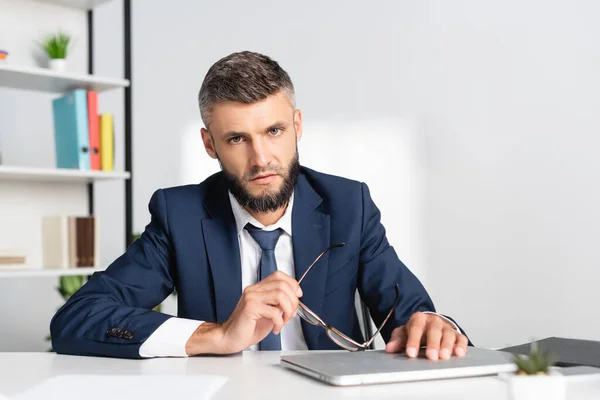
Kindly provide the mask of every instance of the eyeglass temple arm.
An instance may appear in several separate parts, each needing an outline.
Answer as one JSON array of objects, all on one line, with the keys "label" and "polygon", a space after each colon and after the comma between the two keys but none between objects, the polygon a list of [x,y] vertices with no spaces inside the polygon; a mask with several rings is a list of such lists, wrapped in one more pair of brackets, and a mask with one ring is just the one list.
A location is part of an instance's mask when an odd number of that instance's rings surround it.
[{"label": "eyeglass temple arm", "polygon": [[307,274],[320,258],[324,255],[330,250],[336,247],[341,247],[345,245],[344,241],[339,243],[336,243],[331,245],[322,252],[310,265],[298,281],[299,285]]},{"label": "eyeglass temple arm", "polygon": [[367,342],[365,342],[364,346],[367,347],[371,344],[380,331],[385,325],[391,316],[394,312],[398,301],[399,299],[399,287],[396,283],[395,288],[396,296],[393,305],[390,310],[388,314],[382,323],[377,330]]}]

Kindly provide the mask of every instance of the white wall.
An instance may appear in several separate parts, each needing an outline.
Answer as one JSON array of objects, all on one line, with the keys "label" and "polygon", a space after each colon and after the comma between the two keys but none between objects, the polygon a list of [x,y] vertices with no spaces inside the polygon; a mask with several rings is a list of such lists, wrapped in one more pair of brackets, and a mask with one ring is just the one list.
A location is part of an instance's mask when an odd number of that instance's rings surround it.
[{"label": "white wall", "polygon": [[466,327],[479,345],[501,346],[553,335],[600,339],[600,322],[593,316],[600,297],[597,287],[599,256],[595,243],[600,237],[599,187],[600,160],[597,156],[600,100],[600,49],[597,44],[600,29],[594,16],[599,15],[600,3],[593,1],[531,1],[489,2],[465,1],[452,3],[439,1],[419,21],[420,50],[413,55],[411,63],[416,66],[411,75],[421,94],[416,100],[423,115],[419,151],[426,173],[422,227],[427,271],[433,295]]},{"label": "white wall", "polygon": [[134,3],[134,112],[136,148],[135,157],[135,226],[138,231],[148,222],[147,202],[155,188],[198,181],[219,168],[205,155],[198,137],[200,121],[195,98],[205,73],[212,63],[230,52],[247,49],[263,52],[278,60],[291,75],[305,119],[305,135],[300,144],[300,159],[307,166],[367,181],[380,208],[391,240],[401,257],[426,284],[440,311],[455,316],[477,345],[499,347],[553,334],[597,338],[600,325],[594,318],[592,305],[600,299],[593,286],[599,257],[594,251],[600,217],[596,184],[600,163],[594,154],[600,140],[591,135],[598,130],[599,48],[595,45],[600,29],[595,21],[600,5],[594,1],[524,1],[484,2],[473,0],[451,1],[356,1],[287,3],[263,1],[229,3],[149,0]]}]

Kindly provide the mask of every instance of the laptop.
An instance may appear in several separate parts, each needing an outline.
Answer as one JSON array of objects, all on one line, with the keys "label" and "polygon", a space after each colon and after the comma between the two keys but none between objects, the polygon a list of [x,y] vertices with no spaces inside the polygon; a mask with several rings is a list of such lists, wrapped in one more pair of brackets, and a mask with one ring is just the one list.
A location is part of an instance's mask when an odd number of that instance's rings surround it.
[{"label": "laptop", "polygon": [[493,350],[469,347],[467,353],[463,358],[453,357],[448,360],[439,360],[433,361],[425,358],[425,348],[421,349],[419,356],[413,359],[407,357],[405,353],[388,354],[383,350],[373,350],[357,352],[338,351],[328,352],[311,352],[302,354],[281,356],[281,365],[292,370],[332,385],[342,386],[419,381],[427,380],[494,375],[505,372],[512,372],[516,370],[516,366],[513,362],[512,354]]}]

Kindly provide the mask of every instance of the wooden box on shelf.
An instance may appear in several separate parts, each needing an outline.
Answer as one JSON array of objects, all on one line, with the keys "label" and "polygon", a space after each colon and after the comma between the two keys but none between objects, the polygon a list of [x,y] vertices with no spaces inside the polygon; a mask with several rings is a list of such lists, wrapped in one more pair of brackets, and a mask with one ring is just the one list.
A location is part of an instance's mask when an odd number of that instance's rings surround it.
[{"label": "wooden box on shelf", "polygon": [[63,269],[85,267],[99,268],[98,229],[97,217],[93,215],[87,216],[51,215],[43,217],[42,224],[43,266],[44,269]]}]

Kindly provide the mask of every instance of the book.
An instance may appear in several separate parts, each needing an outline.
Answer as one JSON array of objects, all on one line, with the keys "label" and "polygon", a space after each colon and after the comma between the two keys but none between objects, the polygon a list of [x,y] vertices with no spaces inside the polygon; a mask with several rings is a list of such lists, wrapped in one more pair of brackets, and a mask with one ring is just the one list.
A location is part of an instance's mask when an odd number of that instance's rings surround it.
[{"label": "book", "polygon": [[101,170],[100,157],[100,144],[99,127],[98,104],[98,97],[96,91],[87,91],[87,110],[88,120],[89,140],[90,162],[90,170]]},{"label": "book", "polygon": [[21,264],[25,264],[26,259],[25,256],[0,256],[0,265],[10,265]]},{"label": "book", "polygon": [[97,216],[84,216],[52,215],[42,217],[43,268],[50,269],[63,269],[81,267],[99,267],[99,240]]},{"label": "book", "polygon": [[88,217],[75,217],[76,234],[76,248],[77,248],[75,261],[73,262],[73,266],[78,267],[97,267],[97,248],[96,250],[97,237],[95,225],[95,219],[92,215]]},{"label": "book", "polygon": [[24,250],[12,249],[0,248],[0,266],[9,266],[24,265],[26,261],[26,256]]},{"label": "book", "polygon": [[114,171],[114,128],[113,115],[109,113],[104,113],[99,115],[100,144],[100,148],[101,170],[106,171]]},{"label": "book", "polygon": [[59,215],[54,216],[46,216],[42,218],[42,232],[43,262],[43,268],[58,269],[65,269],[71,267],[71,262],[69,236],[69,221],[67,216]]},{"label": "book", "polygon": [[55,145],[56,157],[56,164],[58,168],[62,168],[86,170],[90,170],[89,137],[89,128],[87,98],[87,92],[82,89],[77,89],[52,101]]}]

